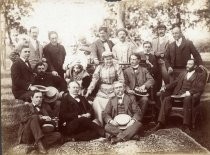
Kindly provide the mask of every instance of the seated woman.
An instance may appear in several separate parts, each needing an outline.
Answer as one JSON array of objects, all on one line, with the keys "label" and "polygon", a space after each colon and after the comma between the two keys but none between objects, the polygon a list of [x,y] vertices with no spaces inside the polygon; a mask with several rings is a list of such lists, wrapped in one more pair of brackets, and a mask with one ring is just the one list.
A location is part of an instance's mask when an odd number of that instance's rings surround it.
[{"label": "seated woman", "polygon": [[93,111],[91,106],[88,102],[85,97],[79,95],[80,87],[79,83],[75,81],[69,83],[68,87],[69,93],[64,96],[63,97],[62,102],[60,107],[60,111],[59,120],[60,120],[59,125],[60,130],[65,137],[65,142],[68,141],[87,141],[101,137],[104,137],[105,133],[104,129],[95,123],[93,121],[94,117],[93,116]]},{"label": "seated woman", "polygon": [[48,147],[60,141],[61,137],[61,135],[59,132],[49,131],[44,130],[46,126],[43,126],[47,123],[49,125],[48,123],[52,121],[51,116],[50,118],[46,110],[42,105],[42,101],[43,97],[42,92],[35,90],[37,91],[34,91],[31,98],[32,102],[28,104],[23,105],[20,109],[19,116],[20,114],[20,119],[21,121],[18,133],[18,142],[20,143],[29,144],[33,144],[37,145],[37,146],[39,153],[47,153],[46,151],[46,147]]},{"label": "seated woman", "polygon": [[114,81],[119,81],[124,82],[124,79],[123,72],[120,66],[119,65],[114,63],[113,60],[113,56],[112,52],[105,52],[107,51],[103,52],[102,57],[104,61],[104,63],[98,66],[97,67],[93,75],[92,80],[86,94],[86,97],[90,95],[95,88],[97,84],[99,85],[99,89],[93,102],[93,107],[95,114],[96,117],[103,126],[102,112],[105,108],[107,104],[109,99],[114,96],[115,96],[112,85]]},{"label": "seated woman", "polygon": [[68,83],[72,81],[77,81],[80,85],[82,89],[82,93],[85,89],[87,89],[90,83],[90,79],[91,80],[89,75],[86,71],[86,70],[83,69],[83,67],[80,62],[76,62],[78,63],[74,63],[76,64],[74,65],[69,69],[66,72],[65,79],[67,82]]}]

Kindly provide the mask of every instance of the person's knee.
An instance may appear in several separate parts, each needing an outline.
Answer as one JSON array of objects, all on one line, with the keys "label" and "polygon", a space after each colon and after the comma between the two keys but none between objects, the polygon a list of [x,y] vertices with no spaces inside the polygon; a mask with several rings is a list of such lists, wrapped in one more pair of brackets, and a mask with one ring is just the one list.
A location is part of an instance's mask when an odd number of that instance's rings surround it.
[{"label": "person's knee", "polygon": [[60,132],[54,132],[54,136],[56,140],[56,141],[60,140],[62,136]]}]

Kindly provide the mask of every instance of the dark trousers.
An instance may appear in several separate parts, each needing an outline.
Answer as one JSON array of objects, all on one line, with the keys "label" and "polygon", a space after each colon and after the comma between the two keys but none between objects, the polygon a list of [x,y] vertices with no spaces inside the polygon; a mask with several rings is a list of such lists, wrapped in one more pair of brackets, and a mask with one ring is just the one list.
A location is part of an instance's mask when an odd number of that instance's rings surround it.
[{"label": "dark trousers", "polygon": [[[169,96],[167,97],[165,97],[161,105],[161,108],[159,114],[158,121],[162,123],[163,124],[165,124],[168,116],[170,114],[172,106],[173,99]],[[183,124],[187,125],[191,125],[192,108],[192,97],[190,96],[183,98],[183,105],[184,113]]]},{"label": "dark trousers", "polygon": [[177,79],[180,73],[186,70],[185,67],[184,68],[180,68],[179,70],[179,68],[175,68],[173,69],[173,73],[172,73],[169,75],[170,83]]},{"label": "dark trousers", "polygon": [[136,99],[137,103],[139,106],[141,110],[142,113],[142,117],[143,119],[144,115],[146,112],[148,106],[149,98],[146,96],[141,96],[143,97],[139,96],[136,95]]},{"label": "dark trousers", "polygon": [[118,128],[120,127],[116,126],[115,126],[109,123],[105,125],[105,131],[119,138],[124,140],[128,140],[132,138],[132,137],[136,135],[142,126],[142,124],[138,121],[137,121],[132,125],[127,128],[128,129],[122,130]]},{"label": "dark trousers", "polygon": [[31,144],[35,142],[35,144],[40,140],[42,141],[44,146],[48,147],[53,144],[57,142],[61,139],[61,134],[58,132],[43,133],[41,128],[40,125],[39,116],[37,115],[33,115],[24,125],[23,133],[22,134],[21,141],[22,143]]},{"label": "dark trousers", "polygon": [[103,128],[99,126],[95,123],[92,122],[91,119],[85,117],[81,117],[77,119],[72,120],[74,121],[68,122],[67,121],[66,126],[62,126],[61,129],[62,133],[67,136],[69,136],[73,138],[77,141],[88,141],[90,140],[99,138],[100,136],[104,136],[105,132]]}]

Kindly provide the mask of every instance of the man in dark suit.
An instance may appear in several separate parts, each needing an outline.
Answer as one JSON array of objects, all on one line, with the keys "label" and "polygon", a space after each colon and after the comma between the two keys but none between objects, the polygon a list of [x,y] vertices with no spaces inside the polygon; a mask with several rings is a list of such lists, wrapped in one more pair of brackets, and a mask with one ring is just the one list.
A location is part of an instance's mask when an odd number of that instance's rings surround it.
[{"label": "man in dark suit", "polygon": [[66,53],[64,46],[58,43],[58,36],[57,32],[53,31],[50,31],[48,34],[48,35],[50,42],[50,43],[45,46],[43,50],[44,57],[46,58],[48,65],[48,71],[52,72],[53,75],[58,76],[58,75],[63,78],[64,78],[64,74],[63,65],[65,59]]},{"label": "man in dark suit", "polygon": [[28,59],[30,55],[30,50],[28,46],[23,45],[20,49],[20,58],[16,58],[18,59],[12,64],[11,69],[12,86],[12,90],[13,94],[16,99],[20,99],[26,101],[30,101],[31,91],[35,90],[36,88],[33,86],[32,86],[34,79],[34,75],[30,64],[28,60]]},{"label": "man in dark suit", "polygon": [[[137,54],[133,54],[130,56],[130,60],[131,66],[124,70],[125,85],[128,87],[126,89],[129,94],[136,94],[136,92],[138,92],[142,93],[146,91],[151,88],[154,84],[154,79],[146,68],[139,65],[140,60],[140,56]],[[134,95],[136,96],[136,100],[141,109],[142,113],[143,117],[145,113],[148,105],[148,96],[144,95],[140,96]]]},{"label": "man in dark suit", "polygon": [[113,42],[110,40],[108,40],[108,31],[107,27],[100,27],[99,30],[99,39],[92,43],[92,45],[90,46],[92,50],[92,53],[91,53],[95,64],[99,64],[100,61],[102,61],[102,53],[105,51],[110,51],[110,52],[112,51],[112,47],[114,46]]},{"label": "man in dark suit", "polygon": [[33,144],[37,145],[39,153],[45,154],[46,153],[46,147],[48,147],[53,144],[59,141],[62,135],[58,132],[51,132],[45,133],[42,128],[44,123],[52,121],[48,114],[46,110],[42,107],[42,99],[43,97],[42,92],[38,91],[33,91],[32,96],[31,98],[32,102],[24,105],[20,108],[20,112],[17,114],[19,114],[21,123],[18,132],[18,142],[21,143],[29,144]]},{"label": "man in dark suit", "polygon": [[48,87],[48,86],[52,86],[56,88],[60,91],[66,91],[67,89],[67,85],[66,81],[62,78],[61,77],[52,75],[52,73],[50,72],[46,72],[45,69],[45,64],[41,62],[40,62],[36,64],[35,69],[36,74],[33,85],[40,85]]},{"label": "man in dark suit", "polygon": [[196,105],[193,104],[199,103],[198,99],[199,99],[205,85],[205,77],[200,73],[196,70],[195,60],[191,59],[187,62],[186,68],[187,70],[182,72],[177,79],[177,80],[169,84],[164,88],[162,88],[162,91],[166,93],[162,94],[165,96],[161,105],[161,107],[158,119],[158,123],[155,128],[152,129],[152,131],[155,131],[159,129],[164,128],[166,121],[172,107],[172,100],[173,100],[170,95],[178,95],[183,98],[183,105],[184,111],[183,126],[184,130],[189,130],[191,123],[192,107]]},{"label": "man in dark suit", "polygon": [[172,30],[172,34],[175,41],[168,45],[168,47],[166,51],[166,57],[165,62],[166,60],[166,66],[170,75],[170,81],[172,81],[177,78],[180,73],[185,70],[186,64],[187,66],[187,61],[191,58],[191,54],[192,55],[198,65],[202,67],[202,62],[203,64],[201,57],[199,53],[196,49],[192,42],[184,37],[179,26],[175,25],[174,26]]},{"label": "man in dark suit", "polygon": [[[124,85],[122,82],[116,81],[113,85],[116,96],[110,99],[104,111],[103,115],[105,123],[106,123],[105,128],[106,132],[110,133],[113,136],[111,140],[111,144],[115,144],[119,142],[126,141],[130,139],[135,135],[136,135],[142,126],[141,122],[140,121],[142,117],[142,114],[140,109],[136,103],[135,98],[134,96],[130,95],[124,93],[125,89]],[[125,126],[124,130],[121,130],[120,125],[115,118],[117,116],[119,116],[119,114],[124,114],[129,115],[131,119],[127,122],[125,122],[126,126]]]},{"label": "man in dark suit", "polygon": [[65,141],[87,141],[101,137],[104,137],[105,133],[104,129],[92,121],[93,119],[93,110],[91,106],[88,102],[84,97],[79,95],[80,87],[79,83],[75,81],[69,83],[69,92],[70,93],[62,95],[64,96],[61,103],[60,110],[60,114],[59,118],[60,122],[60,129],[62,133],[64,136],[68,136]]}]

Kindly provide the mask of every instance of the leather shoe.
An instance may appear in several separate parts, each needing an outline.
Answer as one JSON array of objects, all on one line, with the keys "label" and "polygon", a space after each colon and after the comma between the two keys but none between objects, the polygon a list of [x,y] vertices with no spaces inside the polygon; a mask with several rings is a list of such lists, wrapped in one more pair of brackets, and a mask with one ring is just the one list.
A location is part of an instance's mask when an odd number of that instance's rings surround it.
[{"label": "leather shoe", "polygon": [[118,143],[119,142],[123,142],[123,139],[115,137],[113,138],[111,138],[111,144],[113,145]]},{"label": "leather shoe", "polygon": [[154,132],[160,129],[163,129],[164,127],[164,125],[160,123],[158,123],[155,127],[150,130],[150,132]]},{"label": "leather shoe", "polygon": [[39,153],[42,154],[47,154],[47,152],[43,145],[42,141],[40,139],[37,144]]}]

